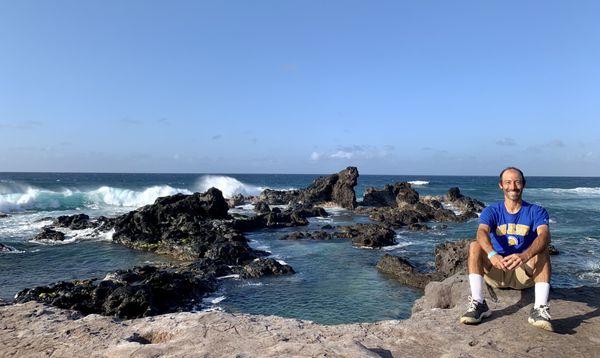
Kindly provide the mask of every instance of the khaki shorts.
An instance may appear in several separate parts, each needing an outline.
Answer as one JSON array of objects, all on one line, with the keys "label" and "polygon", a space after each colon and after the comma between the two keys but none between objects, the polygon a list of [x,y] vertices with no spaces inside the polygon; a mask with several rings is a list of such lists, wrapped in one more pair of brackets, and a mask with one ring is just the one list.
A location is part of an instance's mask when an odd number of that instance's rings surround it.
[{"label": "khaki shorts", "polygon": [[[484,274],[485,281],[491,286],[495,288],[510,288],[520,290],[532,287],[536,284],[535,283],[532,276],[526,272],[525,265],[522,265],[511,271],[504,271],[493,266],[490,271]],[[527,267],[527,270],[531,271],[531,268]]]}]

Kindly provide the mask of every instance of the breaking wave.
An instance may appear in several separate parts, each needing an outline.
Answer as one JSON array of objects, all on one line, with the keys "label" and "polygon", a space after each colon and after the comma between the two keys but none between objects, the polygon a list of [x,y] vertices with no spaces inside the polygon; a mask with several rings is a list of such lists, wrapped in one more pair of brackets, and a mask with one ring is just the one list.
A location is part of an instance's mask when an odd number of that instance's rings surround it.
[{"label": "breaking wave", "polygon": [[265,188],[244,183],[232,177],[227,176],[209,175],[204,175],[196,182],[196,189],[200,192],[204,192],[213,187],[214,187],[220,190],[225,198],[230,198],[237,194],[241,194],[245,196],[252,195],[259,195]]},{"label": "breaking wave", "polygon": [[53,210],[72,210],[86,208],[115,207],[130,207],[134,208],[153,203],[157,197],[172,195],[179,193],[191,194],[190,190],[170,187],[166,185],[146,187],[140,190],[127,189],[103,186],[91,191],[84,191],[65,189],[58,191],[47,190],[25,185],[17,184],[10,186],[0,185],[0,212],[38,211]]},{"label": "breaking wave", "polygon": [[414,186],[419,186],[428,185],[429,183],[429,181],[415,180],[413,181],[408,181],[408,183]]}]

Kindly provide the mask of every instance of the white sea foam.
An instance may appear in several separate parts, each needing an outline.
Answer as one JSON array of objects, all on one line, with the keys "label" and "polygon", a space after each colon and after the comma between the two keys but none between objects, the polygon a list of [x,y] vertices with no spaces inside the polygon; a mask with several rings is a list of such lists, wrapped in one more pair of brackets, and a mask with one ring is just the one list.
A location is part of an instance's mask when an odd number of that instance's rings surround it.
[{"label": "white sea foam", "polygon": [[395,245],[385,246],[381,248],[386,251],[390,251],[402,248],[409,246],[413,244],[413,242],[409,241],[407,242],[405,242],[399,243]]},{"label": "white sea foam", "polygon": [[287,263],[283,260],[277,259],[276,261],[282,265],[287,265]]},{"label": "white sea foam", "polygon": [[412,181],[409,181],[407,182],[413,186],[421,186],[428,185],[429,183],[429,181],[416,180]]},{"label": "white sea foam", "polygon": [[196,182],[196,189],[201,192],[205,192],[212,187],[219,189],[225,198],[230,198],[236,194],[249,195],[259,195],[265,188],[244,183],[232,177],[215,175],[204,175]]},{"label": "white sea foam", "polygon": [[186,189],[176,188],[166,185],[146,187],[140,190],[136,190],[103,186],[91,191],[83,191],[65,188],[61,190],[54,191],[23,185],[13,185],[9,188],[3,185],[0,191],[0,212],[16,212],[28,210],[82,210],[82,208],[98,208],[107,206],[128,207],[134,208],[153,203],[159,197],[173,195],[177,193],[191,194],[192,192]]},{"label": "white sea foam", "polygon": [[600,197],[600,187],[578,187],[574,188],[567,189],[563,188],[531,188],[526,190],[531,193],[536,193],[553,194],[559,196],[567,196],[590,197]]},{"label": "white sea foam", "polygon": [[230,274],[232,275],[228,275],[217,277],[218,280],[228,279],[231,278],[237,279],[241,276],[238,274]]}]

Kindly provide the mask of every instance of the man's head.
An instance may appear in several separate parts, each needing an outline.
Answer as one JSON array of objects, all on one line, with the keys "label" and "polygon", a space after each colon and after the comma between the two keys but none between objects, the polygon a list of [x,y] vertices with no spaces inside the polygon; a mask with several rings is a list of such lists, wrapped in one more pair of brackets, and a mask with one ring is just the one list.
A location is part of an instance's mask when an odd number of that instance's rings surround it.
[{"label": "man's head", "polygon": [[521,200],[524,187],[525,187],[526,181],[522,171],[515,167],[507,167],[500,173],[499,180],[499,187],[503,190],[505,198],[512,201]]}]

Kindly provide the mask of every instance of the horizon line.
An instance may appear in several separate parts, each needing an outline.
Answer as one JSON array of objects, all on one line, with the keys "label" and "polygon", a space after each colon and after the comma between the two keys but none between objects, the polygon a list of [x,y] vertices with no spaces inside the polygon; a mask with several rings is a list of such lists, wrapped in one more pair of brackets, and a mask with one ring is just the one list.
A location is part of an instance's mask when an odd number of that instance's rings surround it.
[{"label": "horizon line", "polygon": [[[113,172],[75,171],[2,171],[0,174],[114,174],[137,175],[143,174],[154,175],[305,175],[324,176],[335,174],[339,172],[321,173],[262,173],[254,172],[250,173],[216,172],[211,173],[205,172]],[[463,174],[375,174],[367,173],[361,174],[359,171],[359,176],[419,176],[442,177],[498,177],[498,174],[491,175]],[[526,175],[527,178],[538,177],[572,178],[600,178],[600,176],[587,176],[575,175],[571,176],[565,175]]]}]

